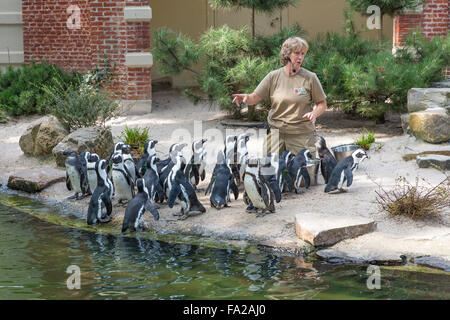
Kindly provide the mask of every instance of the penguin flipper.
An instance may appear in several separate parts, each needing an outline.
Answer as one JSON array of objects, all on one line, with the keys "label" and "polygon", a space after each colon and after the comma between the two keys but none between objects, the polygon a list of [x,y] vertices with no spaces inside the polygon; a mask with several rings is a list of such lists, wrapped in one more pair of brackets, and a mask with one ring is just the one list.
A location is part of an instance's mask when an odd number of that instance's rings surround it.
[{"label": "penguin flipper", "polygon": [[69,191],[73,190],[69,175],[68,174],[66,171],[66,186]]},{"label": "penguin flipper", "polygon": [[216,178],[213,174],[213,176],[211,178],[210,182],[207,187],[205,191],[205,195],[207,195],[211,190],[213,184]]},{"label": "penguin flipper", "polygon": [[310,187],[310,177],[308,172],[306,168],[307,167],[302,167],[301,169],[301,173],[303,177],[305,180],[305,187],[308,188]]},{"label": "penguin flipper", "polygon": [[179,184],[174,184],[171,189],[170,192],[168,200],[168,204],[169,208],[172,208],[175,202],[175,200],[181,192],[181,188]]},{"label": "penguin flipper", "polygon": [[347,187],[348,187],[352,184],[353,178],[353,174],[351,168],[352,167],[348,167],[344,169],[345,179],[346,177],[347,183]]},{"label": "penguin flipper", "polygon": [[244,191],[243,196],[244,203],[247,205],[249,205],[251,202],[246,192],[247,191]]},{"label": "penguin flipper", "polygon": [[200,180],[199,177],[199,170],[198,165],[194,164],[192,167],[192,172],[194,176],[195,181],[195,185],[198,185]]},{"label": "penguin flipper", "polygon": [[268,207],[270,206],[270,200],[267,193],[270,192],[268,187],[265,183],[261,183],[260,186],[260,190],[262,198],[267,208]]},{"label": "penguin flipper", "polygon": [[151,203],[150,199],[148,199],[145,203],[145,209],[149,211],[153,216],[156,221],[159,220],[159,212],[155,206]]},{"label": "penguin flipper", "polygon": [[204,180],[206,176],[205,171],[206,170],[203,170],[200,176],[202,182]]}]

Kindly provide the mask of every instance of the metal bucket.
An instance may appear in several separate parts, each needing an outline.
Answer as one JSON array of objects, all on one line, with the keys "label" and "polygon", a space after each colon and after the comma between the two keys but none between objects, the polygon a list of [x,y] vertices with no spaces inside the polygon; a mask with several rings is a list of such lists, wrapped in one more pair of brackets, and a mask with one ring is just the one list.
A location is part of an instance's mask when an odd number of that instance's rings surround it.
[{"label": "metal bucket", "polygon": [[[317,181],[318,171],[320,163],[320,159],[315,159],[311,160],[308,160],[307,165],[307,170],[310,177],[310,186],[314,186],[317,185]],[[302,181],[300,185],[302,187],[304,187],[304,181]]]},{"label": "metal bucket", "polygon": [[349,156],[356,150],[360,148],[361,147],[355,144],[346,144],[337,146],[331,148],[335,156],[337,162],[339,162],[345,158]]}]

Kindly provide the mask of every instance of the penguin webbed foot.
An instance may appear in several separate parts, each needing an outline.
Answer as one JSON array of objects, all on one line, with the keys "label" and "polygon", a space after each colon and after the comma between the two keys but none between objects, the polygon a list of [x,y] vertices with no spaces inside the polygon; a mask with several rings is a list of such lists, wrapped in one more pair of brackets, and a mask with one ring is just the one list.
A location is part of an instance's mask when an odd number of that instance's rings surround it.
[{"label": "penguin webbed foot", "polygon": [[181,213],[181,216],[180,214],[177,220],[184,220],[188,218],[190,216],[187,214]]},{"label": "penguin webbed foot", "polygon": [[266,214],[266,210],[263,209],[261,212],[256,214],[256,216],[257,218],[262,217],[264,217]]},{"label": "penguin webbed foot", "polygon": [[257,213],[258,209],[251,204],[246,208],[246,212],[249,213]]},{"label": "penguin webbed foot", "polygon": [[84,193],[86,194],[82,194],[79,198],[77,195],[76,200],[81,200],[87,197],[88,196],[90,195],[88,193]]},{"label": "penguin webbed foot", "polygon": [[100,223],[107,223],[111,221],[111,217],[110,216],[106,216],[104,219],[103,217],[98,220]]},{"label": "penguin webbed foot", "polygon": [[67,200],[78,199],[78,193],[75,193],[75,194],[66,198]]}]

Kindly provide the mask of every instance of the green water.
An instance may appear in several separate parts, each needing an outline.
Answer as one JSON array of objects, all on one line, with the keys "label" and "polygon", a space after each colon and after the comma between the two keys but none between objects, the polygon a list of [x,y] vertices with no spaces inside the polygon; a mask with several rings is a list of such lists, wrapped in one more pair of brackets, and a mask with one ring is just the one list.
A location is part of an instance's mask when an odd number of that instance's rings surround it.
[{"label": "green water", "polygon": [[[328,264],[320,261],[291,257],[282,257],[258,251],[222,249],[144,239],[110,235],[65,227],[45,221],[7,206],[0,205],[0,299],[450,299],[450,278],[449,273],[428,268],[418,268],[414,266],[392,267],[381,267],[381,289],[367,289],[367,266],[359,265]],[[66,280],[70,275],[65,271],[71,264],[80,267],[80,289],[68,290]],[[80,221],[78,217],[69,217],[71,221]],[[43,212],[44,208],[35,209]]]}]

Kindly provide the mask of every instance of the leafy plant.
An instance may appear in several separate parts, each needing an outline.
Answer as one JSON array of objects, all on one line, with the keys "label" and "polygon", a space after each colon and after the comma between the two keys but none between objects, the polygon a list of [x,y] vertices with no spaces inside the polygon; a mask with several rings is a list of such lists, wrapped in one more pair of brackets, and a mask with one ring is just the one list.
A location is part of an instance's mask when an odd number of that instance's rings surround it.
[{"label": "leafy plant", "polygon": [[57,79],[63,88],[65,88],[76,83],[81,80],[81,75],[75,72],[71,73],[66,72],[54,65],[46,62],[38,64],[33,63],[29,66],[24,64],[19,68],[8,67],[7,71],[0,74],[0,109],[5,110],[8,114],[13,116],[35,114],[44,114],[48,112],[48,107],[51,102],[43,88],[44,85],[53,86]]},{"label": "leafy plant", "polygon": [[132,147],[137,148],[142,151],[143,151],[145,143],[149,138],[149,132],[150,128],[148,127],[141,128],[135,127],[137,128],[130,128],[126,125],[124,130],[121,133],[120,137],[123,142],[130,145]]},{"label": "leafy plant", "polygon": [[[367,130],[365,130],[365,133],[363,133],[361,138],[356,140],[355,143],[356,144],[360,146],[362,148],[369,151],[371,144],[375,142],[374,133]],[[367,137],[366,135],[367,133]]]},{"label": "leafy plant", "polygon": [[94,87],[80,83],[76,85],[72,85],[66,88],[59,81],[53,86],[44,86],[45,91],[52,103],[49,109],[50,113],[57,117],[64,127],[71,131],[84,127],[97,126],[105,126],[106,121],[110,119],[115,115],[114,113],[118,107],[118,103],[115,102],[105,90],[96,90]]},{"label": "leafy plant", "polygon": [[396,180],[396,184],[392,190],[387,191],[380,187],[380,191],[375,191],[377,195],[376,201],[381,209],[395,216],[407,216],[413,219],[417,218],[422,219],[437,215],[439,214],[441,210],[450,207],[450,177],[446,174],[446,178],[437,185],[433,187],[419,186],[419,178],[417,177],[414,185],[408,182],[405,177],[400,177]]}]

